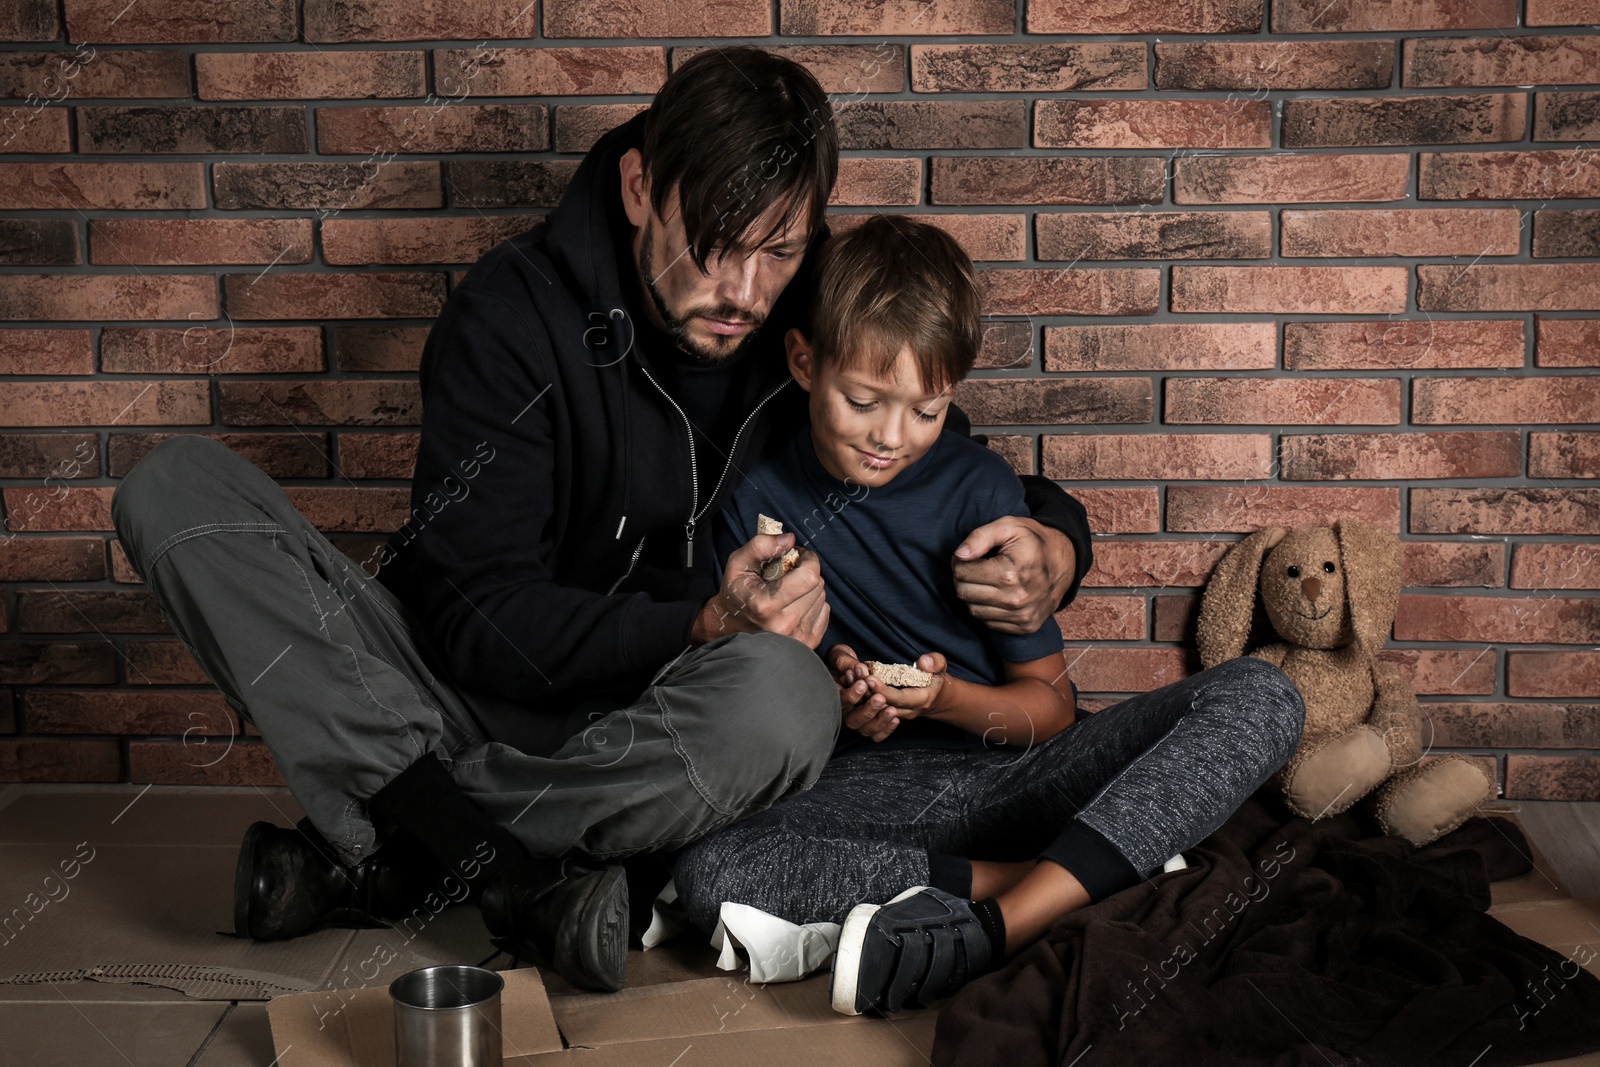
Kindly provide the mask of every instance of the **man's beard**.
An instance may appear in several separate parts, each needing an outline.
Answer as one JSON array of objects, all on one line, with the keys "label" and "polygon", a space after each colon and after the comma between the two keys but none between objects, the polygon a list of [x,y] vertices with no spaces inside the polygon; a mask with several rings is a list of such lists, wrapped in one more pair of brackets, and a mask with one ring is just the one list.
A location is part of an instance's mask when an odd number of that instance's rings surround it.
[{"label": "man's beard", "polygon": [[[693,363],[704,366],[718,365],[729,362],[744,354],[755,340],[765,320],[761,318],[756,319],[739,344],[731,350],[709,349],[697,342],[688,330],[693,315],[682,319],[671,313],[663,294],[655,282],[652,272],[654,245],[654,229],[652,219],[645,222],[639,268],[649,294],[666,328],[667,333],[677,348],[688,355]],[[704,313],[712,317],[737,322],[752,321],[736,308],[723,306],[712,309],[705,309]]]}]

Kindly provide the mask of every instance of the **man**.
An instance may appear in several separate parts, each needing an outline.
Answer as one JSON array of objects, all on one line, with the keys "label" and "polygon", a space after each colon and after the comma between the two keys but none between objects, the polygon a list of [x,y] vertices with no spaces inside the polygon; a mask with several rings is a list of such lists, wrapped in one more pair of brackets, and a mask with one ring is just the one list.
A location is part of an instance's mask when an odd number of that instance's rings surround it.
[{"label": "man", "polygon": [[[466,274],[429,334],[420,369],[425,405],[409,522],[388,541],[373,583],[297,514],[271,479],[219,443],[187,434],[161,443],[124,480],[112,502],[117,533],[170,623],[235,709],[255,723],[307,818],[294,833],[260,822],[246,833],[235,886],[238,933],[258,938],[289,937],[330,922],[405,913],[420,893],[465,885],[497,945],[553,968],[580,987],[618,989],[624,976],[630,894],[620,858],[676,848],[810,786],[822,769],[844,716],[882,705],[859,685],[842,692],[814,651],[829,621],[817,557],[809,551],[779,583],[759,581],[760,564],[792,546],[793,534],[758,537],[730,557],[721,586],[712,578],[709,521],[758,454],[805,418],[805,394],[789,378],[781,339],[806,312],[806,254],[828,235],[822,216],[837,173],[837,140],[826,96],[804,67],[753,48],[711,50],[682,65],[643,114],[607,134],[586,157],[550,218],[490,251]],[[1050,481],[1030,478],[1028,518],[1008,518],[974,530],[954,574],[975,616],[1006,632],[1031,632],[1073,595],[1090,561],[1084,510]]]}]

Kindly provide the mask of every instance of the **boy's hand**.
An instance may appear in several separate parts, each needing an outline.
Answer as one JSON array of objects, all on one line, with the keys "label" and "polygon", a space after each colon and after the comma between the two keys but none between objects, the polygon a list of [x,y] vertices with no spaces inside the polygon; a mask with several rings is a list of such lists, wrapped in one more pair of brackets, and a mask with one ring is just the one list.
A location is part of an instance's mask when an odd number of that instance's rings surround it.
[{"label": "boy's hand", "polygon": [[[898,688],[888,685],[876,676],[868,674],[865,679],[871,695],[865,703],[869,706],[876,706],[875,701],[882,700],[881,708],[870,718],[865,719],[857,731],[877,742],[885,739],[904,720],[924,716],[935,717],[941,708],[948,681],[946,658],[939,652],[923,654],[914,665],[935,677],[927,686]],[[859,670],[866,671],[863,664]]]},{"label": "boy's hand", "polygon": [[898,719],[891,723],[885,709],[887,701],[883,693],[874,693],[869,686],[867,669],[848,645],[836,644],[826,652],[824,659],[839,688],[841,710],[844,726],[876,741],[885,739],[898,724]]},{"label": "boy's hand", "polygon": [[809,549],[801,548],[798,564],[787,574],[769,583],[761,577],[762,564],[795,546],[793,532],[778,535],[758,534],[730,555],[724,567],[721,588],[704,604],[691,629],[690,643],[700,645],[727,633],[769,631],[793,637],[815,650],[827,631],[830,611],[825,598],[819,557]]}]

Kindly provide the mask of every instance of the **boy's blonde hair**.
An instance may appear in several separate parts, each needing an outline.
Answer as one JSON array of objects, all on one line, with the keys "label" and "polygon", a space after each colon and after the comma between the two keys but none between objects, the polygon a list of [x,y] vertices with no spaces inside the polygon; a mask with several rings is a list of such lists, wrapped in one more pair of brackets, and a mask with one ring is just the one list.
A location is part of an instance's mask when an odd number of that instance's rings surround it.
[{"label": "boy's blonde hair", "polygon": [[922,383],[930,391],[939,391],[962,380],[972,368],[980,346],[982,331],[976,270],[967,254],[944,229],[902,216],[878,214],[847,232],[830,236],[818,252],[808,335],[818,365],[829,364],[843,370],[865,365],[876,377],[887,378],[902,348],[908,345],[915,355]]}]

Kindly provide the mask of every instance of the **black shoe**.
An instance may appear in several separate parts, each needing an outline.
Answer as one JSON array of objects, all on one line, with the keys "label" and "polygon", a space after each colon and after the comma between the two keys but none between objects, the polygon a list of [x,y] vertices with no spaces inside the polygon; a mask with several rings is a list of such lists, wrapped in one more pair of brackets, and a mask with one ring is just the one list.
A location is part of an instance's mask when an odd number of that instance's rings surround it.
[{"label": "black shoe", "polygon": [[381,852],[353,868],[346,867],[306,819],[294,829],[284,829],[263,821],[250,825],[244,836],[236,869],[234,897],[235,933],[260,941],[286,939],[331,926],[371,926],[409,913],[426,891],[415,886],[413,874]]},{"label": "black shoe", "polygon": [[889,1012],[926,1007],[949,996],[996,964],[990,939],[966,900],[933,888],[917,886],[881,905],[861,904],[852,909],[841,929],[829,991],[833,1010],[854,1016],[869,1010]]},{"label": "black shoe", "polygon": [[621,865],[594,869],[563,859],[557,880],[538,885],[521,876],[503,875],[485,884],[479,904],[493,944],[500,950],[553,970],[576,987],[605,991],[620,990],[625,982],[629,927],[629,898],[626,874]]}]

